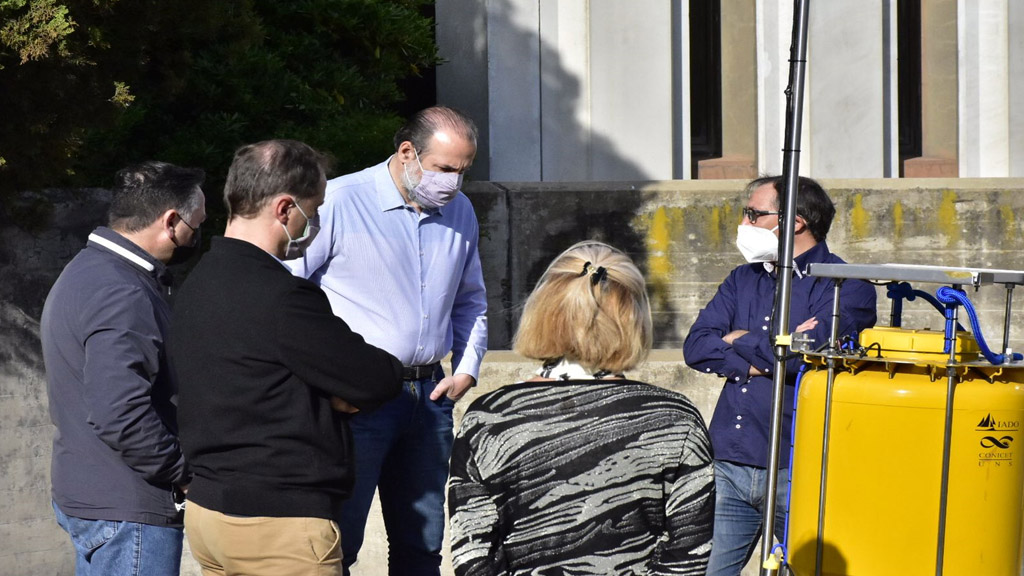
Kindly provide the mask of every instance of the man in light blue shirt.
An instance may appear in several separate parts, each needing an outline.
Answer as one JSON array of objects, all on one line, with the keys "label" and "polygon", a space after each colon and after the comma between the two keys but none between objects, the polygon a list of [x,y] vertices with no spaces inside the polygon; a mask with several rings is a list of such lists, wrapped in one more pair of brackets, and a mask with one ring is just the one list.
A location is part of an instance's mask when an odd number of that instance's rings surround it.
[{"label": "man in light blue shirt", "polygon": [[[395,355],[405,365],[403,393],[376,412],[355,414],[350,421],[355,445],[356,480],[351,499],[344,504],[340,519],[345,575],[356,560],[375,488],[379,488],[382,510],[389,537],[389,574],[439,574],[445,518],[443,507],[452,437],[452,406],[476,381],[487,342],[486,297],[478,251],[478,223],[469,199],[459,191],[463,175],[475,158],[477,131],[471,119],[447,107],[431,107],[417,113],[395,134],[395,154],[379,165],[329,181],[320,214],[322,230],[302,258],[287,262],[294,272],[321,285],[335,313],[368,342]],[[451,352],[452,376],[445,377],[439,361]]]}]

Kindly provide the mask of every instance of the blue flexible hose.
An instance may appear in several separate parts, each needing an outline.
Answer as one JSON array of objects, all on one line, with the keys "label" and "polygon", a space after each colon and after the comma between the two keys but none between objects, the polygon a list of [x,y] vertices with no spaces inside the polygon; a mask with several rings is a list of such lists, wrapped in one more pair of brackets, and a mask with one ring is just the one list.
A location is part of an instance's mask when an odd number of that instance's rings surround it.
[{"label": "blue flexible hose", "polygon": [[773,553],[777,547],[781,546],[783,550],[783,557],[788,559],[787,551],[788,547],[790,512],[790,507],[792,496],[792,489],[794,445],[796,437],[796,414],[800,387],[804,376],[808,368],[808,364],[802,364],[797,374],[794,390],[793,407],[793,415],[791,423],[791,431],[789,451],[790,455],[789,462],[789,481],[790,487],[787,491],[785,520],[783,533],[784,537],[784,542],[775,545],[772,550]]},{"label": "blue flexible hose", "polygon": [[[912,302],[918,297],[922,298],[934,307],[939,313],[944,313],[945,309],[942,303],[930,294],[921,290],[915,289],[907,282],[892,282],[887,285],[887,297],[898,302],[902,299]],[[897,315],[901,315],[903,306],[899,305]],[[964,330],[963,326],[957,323],[957,330]],[[892,327],[900,327],[897,323]]]},{"label": "blue flexible hose", "polygon": [[[969,298],[963,292],[947,286],[938,288],[936,295],[937,299],[944,304],[959,304],[966,310],[972,327],[975,338],[985,358],[993,365],[1000,365],[1008,360],[1017,361],[1024,359],[1024,355],[1014,352],[1009,359],[1005,354],[994,354],[989,348],[983,336],[976,312]],[[947,342],[953,342],[953,335],[949,334],[951,322],[947,322]],[[951,310],[947,310],[947,318],[951,318]]]}]

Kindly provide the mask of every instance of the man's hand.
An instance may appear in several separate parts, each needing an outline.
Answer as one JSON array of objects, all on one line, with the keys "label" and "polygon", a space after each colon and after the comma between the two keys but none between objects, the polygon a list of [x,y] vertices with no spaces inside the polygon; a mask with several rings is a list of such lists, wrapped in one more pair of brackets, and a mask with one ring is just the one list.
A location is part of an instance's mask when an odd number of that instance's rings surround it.
[{"label": "man's hand", "polygon": [[731,346],[735,340],[749,332],[746,330],[735,330],[722,337],[722,340]]},{"label": "man's hand", "polygon": [[801,332],[805,332],[813,329],[817,326],[818,322],[814,316],[803,322],[794,329],[793,333]]},{"label": "man's hand", "polygon": [[[811,317],[803,322],[795,328],[793,332],[805,332],[813,329],[817,326],[818,322],[815,317]],[[735,340],[748,333],[748,330],[735,330],[721,337],[723,338],[721,339],[731,346]]]},{"label": "man's hand", "polygon": [[339,397],[332,396],[330,400],[331,406],[332,409],[338,412],[353,414],[359,412],[359,409]]},{"label": "man's hand", "polygon": [[445,395],[454,401],[459,400],[475,383],[475,379],[471,376],[467,374],[457,374],[445,378],[438,382],[434,389],[429,396],[432,401],[436,401]]}]

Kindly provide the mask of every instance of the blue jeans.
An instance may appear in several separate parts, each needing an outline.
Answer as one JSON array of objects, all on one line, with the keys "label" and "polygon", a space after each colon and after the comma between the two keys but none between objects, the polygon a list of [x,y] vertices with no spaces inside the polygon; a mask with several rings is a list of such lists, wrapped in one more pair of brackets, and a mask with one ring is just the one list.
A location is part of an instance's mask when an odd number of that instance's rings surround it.
[{"label": "blue jeans", "polygon": [[76,551],[75,576],[106,575],[129,576],[179,576],[183,543],[183,528],[157,526],[133,522],[84,519],[66,515],[54,502],[53,507],[58,523],[69,535]]},{"label": "blue jeans", "polygon": [[342,537],[343,569],[346,576],[362,545],[366,521],[375,488],[379,488],[380,501],[389,544],[389,573],[393,575],[438,575],[445,524],[444,501],[453,436],[452,401],[446,397],[435,402],[428,398],[436,383],[433,378],[405,382],[400,395],[374,412],[354,415],[350,420],[355,452],[356,478],[351,498],[344,503],[339,524]]},{"label": "blue jeans", "polygon": [[[765,504],[764,499],[768,472],[764,469],[714,460],[716,501],[712,551],[706,576],[738,576],[758,544],[762,533],[762,517]],[[784,542],[785,518],[788,505],[789,469],[780,469],[777,477],[775,523],[774,528],[775,538]]]}]

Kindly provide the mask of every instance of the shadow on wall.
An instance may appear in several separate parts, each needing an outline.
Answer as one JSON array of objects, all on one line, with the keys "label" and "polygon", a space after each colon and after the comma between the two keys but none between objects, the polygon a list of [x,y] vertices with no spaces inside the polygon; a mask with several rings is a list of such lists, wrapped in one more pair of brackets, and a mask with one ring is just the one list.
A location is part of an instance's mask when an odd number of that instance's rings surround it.
[{"label": "shadow on wall", "polygon": [[13,305],[38,322],[46,295],[65,265],[84,247],[86,239],[96,226],[105,222],[110,198],[109,191],[100,189],[50,190],[39,192],[26,192],[16,195],[0,212],[0,300]]},{"label": "shadow on wall", "polygon": [[[489,278],[488,283],[491,317],[501,319],[494,323],[489,345],[491,349],[509,349],[523,303],[551,260],[568,247],[581,240],[600,240],[625,251],[647,275],[649,244],[633,224],[645,203],[635,183],[651,179],[641,167],[622,155],[611,138],[597,133],[577,120],[577,111],[582,94],[581,81],[563,66],[558,52],[540,39],[537,31],[516,26],[515,7],[509,0],[488,2],[488,22],[498,24],[504,31],[502,49],[512,53],[529,54],[539,50],[540,119],[539,124],[541,186],[509,195],[507,187],[497,185],[504,191],[508,242],[489,251],[482,240],[482,256],[485,260],[490,255],[508,262],[507,279]],[[678,339],[668,320],[673,314],[656,315],[655,342]],[[662,309],[672,306],[649,281],[652,304]],[[606,185],[587,190],[587,185],[580,182],[625,181],[621,189]],[[481,213],[482,234],[486,235],[487,218]],[[557,183],[573,181],[571,189]],[[524,122],[537,123],[537,118],[524,118]],[[486,126],[486,117],[476,119]],[[571,190],[575,194],[558,196]],[[492,159],[490,172],[496,169]]]},{"label": "shadow on wall", "polygon": [[[627,186],[620,190],[579,190],[580,185],[575,185],[577,192],[560,197],[557,202],[551,202],[552,197],[560,192],[559,187],[554,187],[519,191],[509,197],[509,250],[519,254],[509,254],[511,288],[510,301],[515,307],[508,310],[508,320],[513,329],[517,325],[523,303],[549,264],[560,253],[580,240],[598,240],[619,248],[628,254],[641,269],[648,280],[648,292],[656,309],[670,314],[655,314],[656,321],[672,317],[671,303],[659,296],[663,293],[651,279],[648,267],[648,240],[633,223],[641,212],[644,194]],[[659,343],[679,337],[664,332],[675,328],[662,322],[655,322],[655,341]]]},{"label": "shadow on wall", "polygon": [[90,232],[105,219],[110,194],[104,190],[84,189],[71,191],[57,190],[18,194],[0,209],[0,415],[0,455],[0,471],[6,480],[7,500],[17,505],[4,507],[0,518],[0,574],[71,574],[74,570],[72,549],[54,520],[50,502],[49,472],[52,435],[40,342],[39,321],[46,295],[65,265],[82,249]]},{"label": "shadow on wall", "polygon": [[[487,24],[490,30],[500,30],[491,34],[491,41],[500,42],[502,53],[509,54],[536,55],[538,66],[527,65],[538,77],[536,83],[539,92],[532,101],[525,102],[522,110],[487,110],[487,117],[476,117],[477,122],[485,124],[492,120],[499,124],[513,122],[518,118],[528,127],[533,126],[536,132],[529,134],[529,146],[536,146],[540,150],[523,150],[522,162],[538,159],[541,166],[525,166],[520,170],[515,166],[496,166],[488,149],[480,150],[492,158],[487,178],[494,180],[501,174],[539,174],[539,178],[527,178],[546,182],[565,181],[643,181],[653,178],[643,168],[623,155],[616,145],[613,134],[601,134],[579,120],[581,109],[589,116],[589,95],[584,94],[581,80],[563,64],[559,51],[539,37],[538,30],[518,25],[517,8],[510,0],[491,0],[487,5]],[[556,23],[543,20],[546,11],[541,10],[541,27],[555,27]],[[475,55],[477,59],[487,51],[479,46]],[[478,30],[476,38],[487,38],[488,33]],[[672,118],[665,118],[666,124],[671,123]],[[487,137],[487,143],[494,139]]]}]

